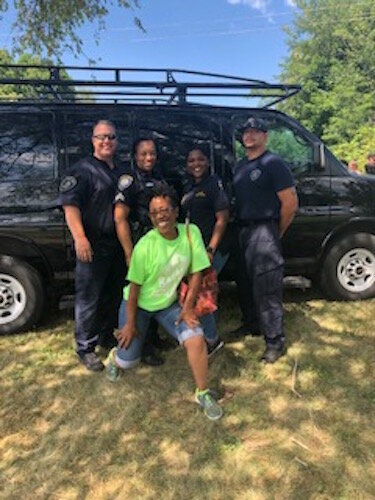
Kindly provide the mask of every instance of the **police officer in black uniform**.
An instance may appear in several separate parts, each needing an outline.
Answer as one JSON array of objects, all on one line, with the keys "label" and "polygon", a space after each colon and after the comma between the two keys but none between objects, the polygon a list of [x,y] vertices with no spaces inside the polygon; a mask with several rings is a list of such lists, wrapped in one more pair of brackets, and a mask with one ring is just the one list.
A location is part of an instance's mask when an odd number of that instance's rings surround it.
[{"label": "police officer in black uniform", "polygon": [[[229,256],[221,244],[229,218],[229,201],[221,181],[216,174],[210,174],[209,153],[200,145],[189,151],[187,158],[187,169],[190,178],[188,183],[185,187],[185,193],[181,201],[181,211],[183,218],[187,217],[190,222],[198,226],[202,235],[210,261],[217,274],[222,270]],[[207,349],[209,358],[223,347],[224,343],[217,334],[216,323],[214,314],[209,317],[201,318],[207,344]]]},{"label": "police officer in black uniform", "polygon": [[[157,156],[156,144],[152,138],[142,137],[133,142],[133,155],[136,163],[134,171],[125,178],[119,182],[115,201],[115,208],[114,215],[117,233],[125,253],[127,263],[129,264],[134,244],[153,227],[149,217],[149,204],[150,196],[154,188],[165,182],[155,167]],[[142,355],[142,362],[154,366],[160,365],[164,362],[153,347],[163,345],[157,334],[157,322],[151,322],[150,327]]]},{"label": "police officer in black uniform", "polygon": [[117,344],[112,332],[117,325],[118,310],[121,301],[126,269],[123,250],[116,236],[113,214],[113,203],[117,186],[123,178],[125,170],[115,165],[114,156],[117,146],[116,129],[112,122],[101,120],[94,126],[92,137],[93,155],[78,162],[60,184],[60,197],[64,210],[67,224],[73,237],[76,255],[75,288],[75,331],[76,349],[79,359],[91,371],[101,371],[105,367],[94,351],[97,344],[107,350]]},{"label": "police officer in black uniform", "polygon": [[[187,159],[187,169],[190,177],[189,181],[185,187],[185,193],[181,201],[181,207],[183,216],[188,216],[190,221],[198,226],[202,234],[211,263],[212,262],[224,235],[229,218],[229,201],[224,189],[221,179],[215,174],[210,174],[209,167],[208,153],[200,146],[190,150]],[[216,271],[220,273],[221,267]]]},{"label": "police officer in black uniform", "polygon": [[262,119],[250,118],[242,129],[242,142],[246,150],[246,157],[236,165],[233,178],[233,188],[235,197],[237,221],[239,226],[239,242],[243,266],[241,273],[247,278],[247,289],[241,289],[244,318],[251,322],[254,329],[258,327],[266,342],[266,349],[261,359],[267,363],[273,363],[286,352],[283,324],[282,290],[284,261],[282,256],[280,240],[292,221],[298,206],[298,200],[291,172],[282,159],[266,150],[268,131],[266,123]]}]

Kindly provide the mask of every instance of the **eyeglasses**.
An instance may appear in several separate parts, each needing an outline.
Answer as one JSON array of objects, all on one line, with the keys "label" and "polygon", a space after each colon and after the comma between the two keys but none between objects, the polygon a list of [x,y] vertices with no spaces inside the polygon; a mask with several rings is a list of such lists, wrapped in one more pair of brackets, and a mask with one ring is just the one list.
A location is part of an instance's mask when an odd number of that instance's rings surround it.
[{"label": "eyeglasses", "polygon": [[112,141],[116,139],[116,135],[114,134],[98,134],[93,136],[94,138],[99,140],[100,141],[104,141],[105,139],[109,139],[107,140]]},{"label": "eyeglasses", "polygon": [[153,211],[149,213],[150,217],[155,217],[159,215],[164,216],[169,214],[170,213],[172,209],[170,208],[162,208],[158,210],[153,210]]}]

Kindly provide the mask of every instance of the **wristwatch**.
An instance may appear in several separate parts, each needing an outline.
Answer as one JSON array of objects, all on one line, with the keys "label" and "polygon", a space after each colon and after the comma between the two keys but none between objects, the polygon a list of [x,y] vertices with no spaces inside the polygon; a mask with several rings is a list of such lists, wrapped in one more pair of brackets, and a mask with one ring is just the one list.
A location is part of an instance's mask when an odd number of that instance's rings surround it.
[{"label": "wristwatch", "polygon": [[212,255],[213,257],[215,253],[215,250],[210,246],[209,245],[206,249],[206,251]]}]

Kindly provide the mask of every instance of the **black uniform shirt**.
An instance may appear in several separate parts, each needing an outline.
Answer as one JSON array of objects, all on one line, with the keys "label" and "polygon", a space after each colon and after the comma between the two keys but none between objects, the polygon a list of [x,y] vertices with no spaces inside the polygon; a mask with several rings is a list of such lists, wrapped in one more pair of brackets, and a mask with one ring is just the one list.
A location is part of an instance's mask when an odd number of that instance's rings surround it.
[{"label": "black uniform shirt", "polygon": [[130,221],[132,228],[133,238],[136,240],[151,228],[152,224],[148,216],[150,196],[153,189],[164,182],[156,171],[146,172],[136,168],[135,172],[120,178],[118,184],[115,198],[115,202],[123,203],[130,208]]},{"label": "black uniform shirt", "polygon": [[78,207],[81,212],[83,225],[87,238],[91,241],[96,241],[105,238],[116,236],[113,217],[113,201],[119,179],[125,171],[122,167],[116,167],[112,169],[104,162],[94,157],[88,157],[81,160],[70,169],[68,174],[62,180],[60,184],[60,201],[63,206],[70,205]]},{"label": "black uniform shirt", "polygon": [[216,222],[216,212],[229,209],[229,201],[222,184],[221,180],[215,175],[210,175],[199,183],[190,185],[186,193],[183,197],[181,203],[182,212],[184,216],[188,216],[191,222],[195,224],[200,228],[205,244],[208,245]]},{"label": "black uniform shirt", "polygon": [[259,157],[253,160],[244,159],[238,162],[234,170],[233,183],[233,189],[235,197],[237,218],[241,221],[258,220],[278,220],[280,216],[280,208],[281,204],[276,192],[295,186],[291,172],[282,159],[267,151]]}]

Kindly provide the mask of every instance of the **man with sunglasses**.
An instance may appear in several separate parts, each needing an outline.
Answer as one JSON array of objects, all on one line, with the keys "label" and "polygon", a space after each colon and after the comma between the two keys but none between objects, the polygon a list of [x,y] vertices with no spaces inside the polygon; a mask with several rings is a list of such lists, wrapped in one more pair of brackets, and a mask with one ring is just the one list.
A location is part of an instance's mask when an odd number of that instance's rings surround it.
[{"label": "man with sunglasses", "polygon": [[114,157],[117,147],[116,129],[113,123],[105,120],[101,120],[94,125],[92,136],[93,154],[75,164],[60,184],[60,198],[65,214],[66,221],[73,238],[76,255],[75,288],[75,331],[76,351],[79,359],[90,371],[100,371],[104,369],[104,365],[95,352],[96,345],[108,350],[118,343],[112,334],[117,324],[118,309],[121,299],[125,273],[125,260],[123,251],[116,235],[113,214],[113,202],[118,183],[127,179],[124,169],[115,164]]}]

